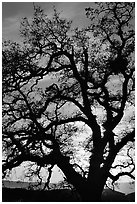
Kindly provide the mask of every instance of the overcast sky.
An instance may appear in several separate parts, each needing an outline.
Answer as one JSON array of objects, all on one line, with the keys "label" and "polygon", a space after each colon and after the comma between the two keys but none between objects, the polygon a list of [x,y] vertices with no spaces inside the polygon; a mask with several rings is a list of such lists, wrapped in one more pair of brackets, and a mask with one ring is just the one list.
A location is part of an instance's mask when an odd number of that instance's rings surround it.
[{"label": "overcast sky", "polygon": [[[33,14],[33,2],[3,2],[2,5],[2,35],[3,39],[9,39],[15,41],[19,41],[19,32],[20,22],[22,17],[26,17],[31,18]],[[73,20],[73,26],[78,26],[82,27],[88,25],[89,21],[90,20],[86,18],[85,12],[85,8],[90,6],[92,7],[93,6],[93,2],[35,2],[35,4],[37,4],[41,6],[47,14],[51,14],[53,11],[53,6],[54,4],[57,10],[62,12],[62,16]]]}]

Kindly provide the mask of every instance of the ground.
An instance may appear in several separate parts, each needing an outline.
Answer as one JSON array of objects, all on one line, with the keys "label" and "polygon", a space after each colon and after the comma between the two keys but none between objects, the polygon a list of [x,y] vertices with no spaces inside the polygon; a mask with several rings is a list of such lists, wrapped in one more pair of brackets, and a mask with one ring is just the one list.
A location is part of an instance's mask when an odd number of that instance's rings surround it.
[{"label": "ground", "polygon": [[[38,190],[34,192],[34,190],[18,189],[14,188],[16,189],[3,188],[2,191],[2,201],[5,202],[77,202],[81,201],[80,198],[80,196],[73,190],[65,189],[61,189],[42,191],[38,191]],[[125,194],[107,189],[103,191],[102,197],[102,201],[105,202],[134,202],[135,200],[135,194],[133,193],[127,196]]]}]

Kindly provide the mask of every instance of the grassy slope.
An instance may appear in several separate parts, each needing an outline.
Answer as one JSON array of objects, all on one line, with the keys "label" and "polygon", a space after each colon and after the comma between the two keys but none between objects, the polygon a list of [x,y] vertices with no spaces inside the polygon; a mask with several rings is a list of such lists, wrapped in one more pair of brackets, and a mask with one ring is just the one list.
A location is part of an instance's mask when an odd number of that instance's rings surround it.
[{"label": "grassy slope", "polygon": [[[79,195],[75,192],[68,189],[61,189],[46,191],[38,191],[22,189],[15,189],[3,188],[2,191],[2,201],[5,202],[46,202],[76,202],[80,201],[80,199]],[[133,193],[130,197],[129,195],[130,199],[131,200],[127,199],[127,198],[124,194],[116,192],[112,192],[112,191],[107,189],[103,192],[102,199],[103,202],[121,202],[128,201],[133,202],[135,198]]]}]

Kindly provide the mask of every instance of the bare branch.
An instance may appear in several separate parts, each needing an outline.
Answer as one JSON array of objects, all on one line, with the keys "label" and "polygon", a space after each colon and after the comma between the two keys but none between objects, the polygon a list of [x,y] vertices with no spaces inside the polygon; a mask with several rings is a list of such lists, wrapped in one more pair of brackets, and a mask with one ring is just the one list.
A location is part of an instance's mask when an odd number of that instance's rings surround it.
[{"label": "bare branch", "polygon": [[129,176],[130,178],[135,180],[135,176],[133,174],[132,176],[132,171],[133,173],[134,169],[130,172],[121,172],[119,173],[115,176],[110,173],[109,172],[109,177],[114,181],[112,183],[116,182],[121,176]]},{"label": "bare branch", "polygon": [[121,139],[121,141],[116,144],[115,149],[118,153],[119,152],[121,148],[125,146],[126,145],[128,141],[130,141],[134,142],[135,138],[135,131],[134,129],[131,133],[127,133],[127,135]]},{"label": "bare branch", "polygon": [[49,191],[49,185],[52,174],[52,170],[54,166],[55,165],[51,165],[48,169],[49,173],[47,180],[45,183],[43,190],[45,190],[45,188],[48,188]]},{"label": "bare branch", "polygon": [[76,116],[72,118],[63,119],[58,121],[54,121],[52,122],[48,125],[46,126],[48,127],[44,128],[46,132],[48,130],[55,125],[61,125],[67,123],[79,121],[83,122],[87,124],[88,124],[88,120],[83,117],[79,116]]}]

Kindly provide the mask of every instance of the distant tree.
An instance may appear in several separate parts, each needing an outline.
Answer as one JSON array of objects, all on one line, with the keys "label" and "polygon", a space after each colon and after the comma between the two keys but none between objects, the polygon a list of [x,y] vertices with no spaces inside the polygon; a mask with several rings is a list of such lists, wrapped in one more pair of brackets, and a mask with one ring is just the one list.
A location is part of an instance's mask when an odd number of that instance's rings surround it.
[{"label": "distant tree", "polygon": [[[134,29],[134,3],[120,2],[106,3],[96,3],[93,8],[86,8],[86,15],[91,20],[91,24],[88,28],[76,29],[71,30],[71,21],[65,19],[54,9],[53,17],[49,18],[40,7],[34,5],[34,17],[30,21],[26,18],[22,19],[20,33],[24,40],[21,44],[8,41],[3,42],[2,60],[3,60],[2,69],[3,79],[2,77],[3,113],[3,174],[25,161],[35,162],[38,166],[37,171],[47,166],[50,172],[48,180],[49,182],[52,168],[55,164],[61,169],[68,181],[74,186],[81,196],[83,201],[101,201],[101,195],[108,178],[113,182],[119,179],[122,175],[126,175],[134,179],[134,162],[133,153],[135,132],[134,127],[134,103],[135,85],[134,49],[135,36]],[[79,161],[75,158],[77,150],[75,145],[76,143],[76,137],[79,142],[79,148],[83,148],[86,158],[88,164],[86,168],[81,165],[84,159],[84,154],[79,155]],[[113,163],[121,151],[127,151],[127,159],[118,164]],[[113,174],[113,167],[118,168],[117,175]],[[87,137],[85,133],[87,129]]]}]

